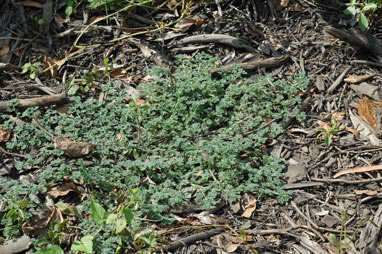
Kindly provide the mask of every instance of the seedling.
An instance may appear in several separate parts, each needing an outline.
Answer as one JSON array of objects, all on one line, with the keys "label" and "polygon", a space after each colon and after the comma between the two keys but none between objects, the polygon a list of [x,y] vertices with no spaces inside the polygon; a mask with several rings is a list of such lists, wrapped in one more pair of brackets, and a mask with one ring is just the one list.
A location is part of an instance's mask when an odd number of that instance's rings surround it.
[{"label": "seedling", "polygon": [[339,128],[339,121],[332,119],[331,122],[331,126],[328,128],[319,128],[316,130],[320,132],[320,133],[317,137],[318,140],[321,136],[324,136],[324,140],[326,148],[330,147],[333,141],[333,137],[337,134],[340,129]]},{"label": "seedling", "polygon": [[359,26],[362,31],[366,31],[369,27],[369,21],[371,17],[371,15],[377,8],[382,6],[382,0],[370,0],[358,2],[355,1],[357,0],[350,0],[350,6],[347,7],[344,11],[345,14],[348,14],[356,16],[358,15],[358,22]]},{"label": "seedling", "polygon": [[38,72],[38,69],[41,64],[41,62],[36,62],[32,64],[31,63],[27,63],[23,65],[21,74],[29,73],[29,77],[32,79],[35,79]]}]

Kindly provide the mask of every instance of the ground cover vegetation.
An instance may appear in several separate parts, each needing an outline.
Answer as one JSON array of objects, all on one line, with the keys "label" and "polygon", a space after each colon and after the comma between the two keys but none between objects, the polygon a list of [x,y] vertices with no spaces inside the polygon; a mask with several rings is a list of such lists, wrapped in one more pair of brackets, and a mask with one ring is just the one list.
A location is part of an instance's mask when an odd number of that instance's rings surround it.
[{"label": "ground cover vegetation", "polygon": [[[149,73],[153,80],[140,86],[144,100],[141,104],[133,97],[129,96],[121,85],[110,83],[101,86],[105,99],[73,97],[69,110],[64,114],[52,109],[30,108],[22,112],[11,107],[11,112],[1,115],[4,130],[12,130],[14,136],[7,144],[7,150],[27,156],[17,160],[16,167],[20,174],[39,167],[35,180],[28,183],[1,178],[2,196],[6,201],[4,218],[2,222],[2,237],[8,239],[19,235],[22,226],[37,214],[42,206],[30,199],[30,194],[41,196],[46,193],[50,186],[71,182],[79,183],[92,193],[77,206],[70,209],[64,205],[64,225],[53,224],[51,230],[45,240],[36,243],[36,249],[56,250],[68,248],[62,240],[75,231],[74,226],[78,226],[82,229],[76,233],[84,237],[71,249],[92,253],[111,253],[126,248],[151,251],[153,243],[157,244],[152,234],[134,238],[134,229],[143,225],[141,218],[158,219],[165,223],[173,220],[171,209],[194,202],[204,209],[209,210],[222,200],[234,203],[243,192],[251,192],[261,196],[274,196],[283,204],[291,195],[283,189],[283,165],[276,159],[267,154],[264,146],[269,139],[275,138],[284,131],[280,124],[293,118],[302,119],[304,115],[293,107],[301,101],[298,93],[306,88],[308,81],[304,75],[297,75],[288,79],[277,80],[267,77],[253,79],[245,78],[243,69],[236,68],[232,71],[221,72],[219,77],[211,77],[211,70],[218,60],[202,53],[193,58],[179,56],[175,63],[175,73],[163,67],[155,67]],[[73,140],[97,145],[96,149],[84,158],[72,158],[54,146],[54,137],[68,137]]]},{"label": "ground cover vegetation", "polygon": [[[29,172],[34,172],[34,176],[25,180],[0,178],[2,205],[1,237],[5,240],[17,237],[31,229],[49,228],[42,240],[34,239],[33,245],[38,254],[53,254],[68,251],[84,253],[123,253],[127,252],[150,253],[156,252],[159,246],[166,244],[149,225],[148,221],[159,223],[172,223],[174,219],[173,211],[193,203],[205,210],[213,209],[221,202],[232,203],[238,200],[243,193],[252,193],[259,197],[275,197],[281,205],[291,199],[291,193],[284,189],[284,166],[281,161],[267,154],[266,144],[283,133],[282,123],[292,119],[302,120],[305,116],[294,107],[302,101],[298,94],[306,89],[308,81],[304,74],[298,74],[285,79],[275,79],[268,76],[251,78],[241,69],[236,67],[231,71],[222,71],[211,77],[211,70],[218,66],[219,60],[203,53],[191,58],[183,55],[177,57],[172,68],[154,67],[147,73],[151,80],[140,85],[141,95],[139,99],[127,93],[124,84],[117,82],[109,82],[96,86],[93,80],[109,78],[109,59],[104,57],[105,69],[103,73],[91,72],[84,76],[85,81],[81,86],[74,82],[79,73],[71,74],[67,83],[68,95],[72,95],[70,108],[64,113],[52,108],[29,108],[24,111],[17,110],[17,100],[13,101],[7,113],[0,115],[3,130],[12,132],[12,139],[5,144],[8,152],[18,155],[15,165],[18,174],[27,176]],[[356,17],[361,30],[367,30],[373,19],[373,14],[382,4],[380,0],[358,2],[351,0],[345,12]],[[138,7],[150,8],[150,2],[124,2],[112,0],[92,1],[87,8],[103,10],[107,12]],[[90,153],[79,158],[58,148],[55,141],[63,137],[95,147]],[[51,194],[52,187],[70,185],[72,201],[67,203],[64,197],[56,196],[52,207],[47,204],[46,194]],[[327,150],[333,146],[332,136],[338,132],[338,122],[332,121],[331,130],[318,129],[318,137],[323,137]],[[38,74],[40,62],[25,64],[21,71],[34,80]],[[350,247],[342,233],[347,228],[342,225],[340,238],[333,238],[340,254]],[[66,11],[68,17],[75,13],[81,2],[68,1]],[[45,211],[49,214],[61,214],[61,220],[57,220],[52,216],[41,219]],[[102,96],[94,96],[88,92],[95,87]],[[38,217],[44,222],[36,222]]]}]

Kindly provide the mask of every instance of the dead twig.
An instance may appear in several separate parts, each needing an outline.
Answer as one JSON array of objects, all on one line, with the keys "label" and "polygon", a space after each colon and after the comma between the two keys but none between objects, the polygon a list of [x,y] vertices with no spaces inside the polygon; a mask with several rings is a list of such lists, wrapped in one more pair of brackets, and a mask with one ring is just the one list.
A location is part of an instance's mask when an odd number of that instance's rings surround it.
[{"label": "dead twig", "polygon": [[187,44],[198,43],[217,43],[227,45],[236,48],[242,48],[254,53],[255,49],[247,45],[241,40],[239,38],[227,35],[221,34],[201,34],[203,35],[198,35],[192,36],[179,40],[176,44],[176,46]]},{"label": "dead twig", "polygon": [[208,231],[196,234],[179,240],[169,245],[165,248],[164,247],[164,251],[173,251],[181,247],[190,245],[191,244],[197,241],[203,240],[209,238],[216,235],[220,233],[225,229],[223,228],[219,228]]},{"label": "dead twig", "polygon": [[[28,99],[19,99],[19,103],[16,108],[26,108],[36,106],[41,106],[56,105],[68,103],[69,101],[68,97],[64,94],[59,94],[55,95],[51,95]],[[0,112],[5,112],[8,108],[11,102],[12,101],[2,101],[4,102],[0,102]]]},{"label": "dead twig", "polygon": [[[250,71],[256,70],[260,68],[270,68],[277,67],[287,62],[290,58],[288,55],[283,55],[285,56],[266,58],[268,59],[259,59],[248,62],[238,64],[239,66],[245,70]],[[224,71],[228,71],[232,70],[233,65],[231,64],[229,65],[223,66],[219,68],[211,70],[211,75],[215,75],[217,72]]]}]

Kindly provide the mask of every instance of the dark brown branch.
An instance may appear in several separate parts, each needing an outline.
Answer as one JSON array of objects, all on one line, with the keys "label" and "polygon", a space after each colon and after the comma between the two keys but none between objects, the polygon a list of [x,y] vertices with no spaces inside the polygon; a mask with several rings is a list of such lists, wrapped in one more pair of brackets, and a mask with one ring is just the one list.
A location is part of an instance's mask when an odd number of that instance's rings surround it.
[{"label": "dark brown branch", "polygon": [[218,234],[224,230],[223,228],[218,228],[209,231],[196,234],[177,241],[167,246],[164,250],[167,251],[172,251],[177,249],[183,246],[186,246],[191,244],[197,241],[202,240],[209,238]]},{"label": "dark brown branch", "polygon": [[382,59],[382,41],[367,33],[361,31],[355,28],[347,29],[340,29],[330,26],[324,30],[333,36],[338,38],[349,43],[353,46],[358,48],[363,51],[369,52],[371,54],[376,58],[381,61]]},{"label": "dark brown branch", "polygon": [[[260,68],[270,68],[277,67],[283,64],[289,60],[289,56],[287,55],[283,55],[285,56],[266,58],[268,59],[259,59],[248,62],[238,64],[239,66],[245,70],[250,71],[256,70]],[[216,69],[212,69],[211,71],[211,75],[213,75],[220,71],[228,71],[232,70],[233,65],[229,65],[223,66],[221,67]]]}]

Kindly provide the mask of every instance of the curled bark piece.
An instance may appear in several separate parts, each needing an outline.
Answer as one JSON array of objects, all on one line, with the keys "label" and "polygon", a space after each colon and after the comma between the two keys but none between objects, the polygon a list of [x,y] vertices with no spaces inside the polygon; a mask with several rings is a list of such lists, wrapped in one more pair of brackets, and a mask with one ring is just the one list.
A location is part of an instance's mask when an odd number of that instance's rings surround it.
[{"label": "curled bark piece", "polygon": [[354,28],[348,29],[340,29],[330,26],[325,29],[331,35],[349,43],[353,46],[358,48],[371,54],[380,61],[382,61],[382,41],[369,34]]},{"label": "curled bark piece", "polygon": [[[69,100],[66,95],[67,94],[59,94],[55,95],[51,95],[28,99],[19,99],[19,103],[16,108],[26,108],[36,106],[42,106],[64,104],[69,102]],[[10,102],[11,101],[2,101],[4,102],[0,102],[0,112],[5,112],[9,106]]]},{"label": "curled bark piece", "polygon": [[13,240],[8,241],[1,245],[0,246],[0,254],[8,254],[19,253],[28,249],[31,243],[30,240],[31,239],[27,236],[25,235],[21,237]]},{"label": "curled bark piece", "polygon": [[[289,60],[289,56],[287,55],[283,55],[285,56],[266,58],[268,59],[259,59],[252,61],[238,64],[240,67],[247,71],[258,70],[256,69],[263,68],[270,68],[277,67],[283,64]],[[210,70],[212,75],[213,75],[220,71],[228,71],[232,70],[232,64],[224,66],[223,66],[219,68]]]},{"label": "curled bark piece", "polygon": [[199,35],[191,36],[180,40],[175,44],[177,45],[181,45],[195,43],[218,43],[227,45],[236,48],[242,48],[254,53],[255,49],[247,45],[240,39],[236,37],[231,36],[222,34],[202,34],[204,35]]}]

